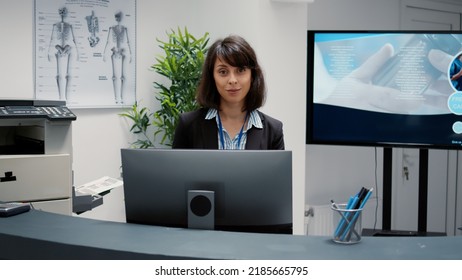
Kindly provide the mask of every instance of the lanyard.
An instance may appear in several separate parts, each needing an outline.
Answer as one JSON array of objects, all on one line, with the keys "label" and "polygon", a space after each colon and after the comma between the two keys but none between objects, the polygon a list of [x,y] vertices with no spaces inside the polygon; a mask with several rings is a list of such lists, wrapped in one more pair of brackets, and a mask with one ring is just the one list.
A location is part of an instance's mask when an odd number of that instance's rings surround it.
[{"label": "lanyard", "polygon": [[[224,138],[223,128],[220,116],[218,112],[217,113],[218,122],[219,128],[220,140],[222,149],[225,149]],[[249,114],[246,114],[246,116],[243,124],[239,133],[238,140],[238,147],[240,147],[240,142],[242,137],[245,124],[247,120]]]}]

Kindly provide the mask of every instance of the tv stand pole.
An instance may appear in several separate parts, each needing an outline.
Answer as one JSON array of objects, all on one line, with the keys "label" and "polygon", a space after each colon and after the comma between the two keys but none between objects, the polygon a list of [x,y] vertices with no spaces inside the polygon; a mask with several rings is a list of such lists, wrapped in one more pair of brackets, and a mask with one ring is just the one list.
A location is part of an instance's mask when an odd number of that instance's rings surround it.
[{"label": "tv stand pole", "polygon": [[387,231],[391,230],[391,224],[392,202],[392,154],[393,150],[389,147],[385,147],[383,150],[383,193],[382,216],[382,229]]},{"label": "tv stand pole", "polygon": [[418,211],[418,232],[427,232],[427,222],[428,188],[428,160],[429,154],[428,149],[419,149],[419,188]]},{"label": "tv stand pole", "polygon": [[[391,147],[385,147],[383,150],[383,194],[382,217],[382,230],[387,231],[391,231],[392,205],[392,165],[393,160],[392,155],[393,151]],[[428,149],[419,149],[419,181],[418,196],[419,194],[418,203],[418,232],[427,232],[427,214],[428,192]]]}]

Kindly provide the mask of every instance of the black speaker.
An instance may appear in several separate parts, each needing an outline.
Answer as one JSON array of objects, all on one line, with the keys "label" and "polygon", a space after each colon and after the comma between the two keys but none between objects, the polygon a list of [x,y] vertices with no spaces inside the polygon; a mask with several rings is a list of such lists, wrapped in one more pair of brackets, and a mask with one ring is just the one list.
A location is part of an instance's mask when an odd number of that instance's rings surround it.
[{"label": "black speaker", "polygon": [[188,193],[187,205],[188,213],[188,227],[195,229],[209,229],[213,230],[215,226],[215,201],[214,197],[215,193],[213,191],[201,190],[189,190]]}]

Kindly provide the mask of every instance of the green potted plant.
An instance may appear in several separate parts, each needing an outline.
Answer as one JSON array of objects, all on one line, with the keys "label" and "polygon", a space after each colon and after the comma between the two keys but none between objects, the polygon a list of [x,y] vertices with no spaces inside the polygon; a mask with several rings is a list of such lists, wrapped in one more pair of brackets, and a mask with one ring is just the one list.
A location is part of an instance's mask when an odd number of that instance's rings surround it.
[{"label": "green potted plant", "polygon": [[[155,147],[155,140],[157,136],[162,136],[160,143],[167,146],[171,146],[179,115],[184,112],[192,111],[198,108],[195,98],[196,91],[199,81],[206,53],[208,49],[209,35],[210,34],[206,33],[198,39],[188,32],[186,27],[183,32],[179,27],[176,32],[173,30],[167,32],[168,40],[164,41],[157,39],[159,46],[165,54],[156,56],[156,63],[151,66],[151,69],[162,76],[168,78],[170,82],[168,85],[158,82],[154,82],[154,87],[156,90],[156,98],[160,103],[160,109],[153,113],[150,113],[149,109],[145,107],[140,108],[137,102],[130,109],[120,115],[128,118],[134,123],[129,130],[139,137],[131,146],[141,148]],[[152,136],[148,131],[151,124],[155,127]]]}]

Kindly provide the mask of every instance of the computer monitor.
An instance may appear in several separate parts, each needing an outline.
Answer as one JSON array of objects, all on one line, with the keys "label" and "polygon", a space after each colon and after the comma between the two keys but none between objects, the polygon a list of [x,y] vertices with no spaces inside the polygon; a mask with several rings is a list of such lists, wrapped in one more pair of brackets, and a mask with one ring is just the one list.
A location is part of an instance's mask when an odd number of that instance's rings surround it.
[{"label": "computer monitor", "polygon": [[124,187],[126,220],[131,223],[188,228],[188,192],[192,190],[199,191],[210,191],[214,193],[214,230],[250,232],[283,233],[292,233],[292,152],[280,150],[194,150],[169,149],[121,149]]}]

